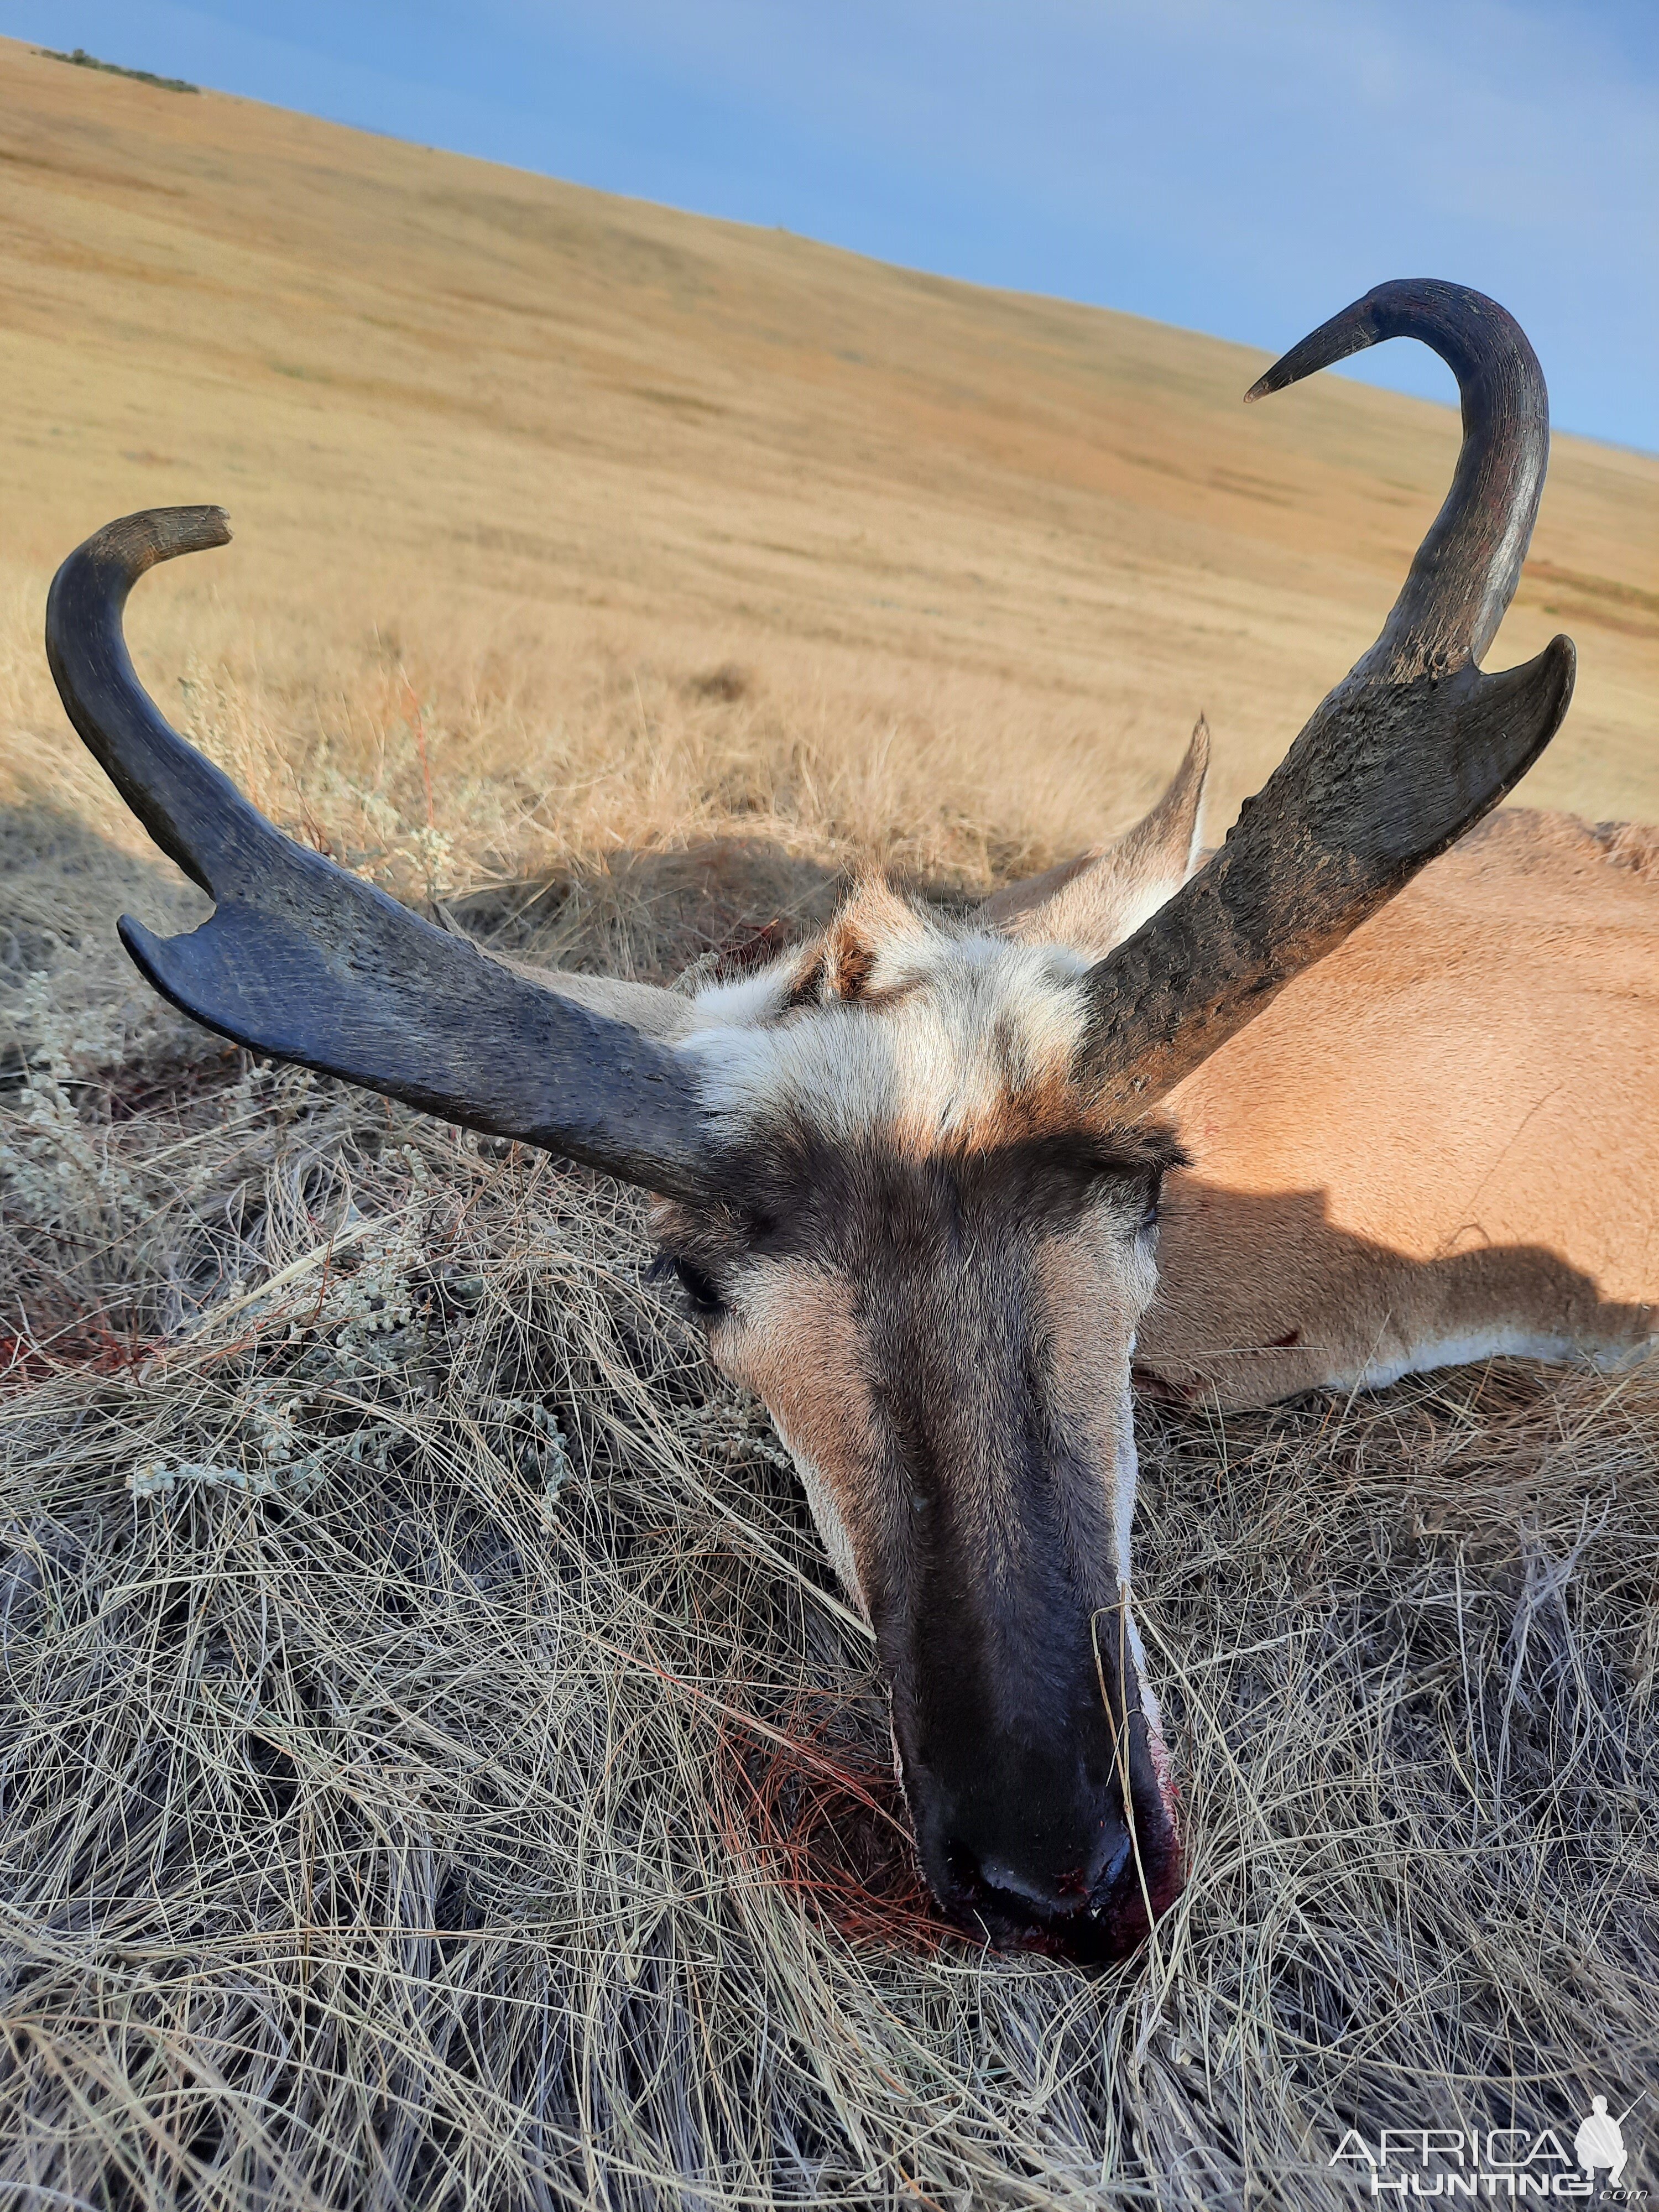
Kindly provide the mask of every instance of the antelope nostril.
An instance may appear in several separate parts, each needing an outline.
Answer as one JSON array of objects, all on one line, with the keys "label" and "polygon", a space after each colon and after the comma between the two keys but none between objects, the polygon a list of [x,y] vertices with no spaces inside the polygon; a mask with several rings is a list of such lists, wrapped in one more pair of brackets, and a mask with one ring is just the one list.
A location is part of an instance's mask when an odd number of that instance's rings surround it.
[{"label": "antelope nostril", "polygon": [[1097,1911],[1122,1879],[1131,1860],[1133,1838],[1116,1821],[1107,1821],[1094,1846],[1072,1865],[1039,1869],[992,1851],[980,1856],[962,1849],[951,1850],[947,1856],[958,1885],[976,1899],[992,1895],[1010,1911],[1030,1910],[1043,1922],[1062,1922],[1085,1911]]},{"label": "antelope nostril", "polygon": [[957,1795],[943,1820],[936,1795],[931,1807],[924,1792],[917,1835],[929,1884],[944,1912],[975,1939],[1000,1949],[1036,1953],[1085,1965],[1124,1958],[1141,1942],[1183,1886],[1183,1859],[1172,1817],[1150,1792],[1133,1793],[1127,1806],[1103,1792],[1078,1791],[1060,1803],[1031,1787]]},{"label": "antelope nostril", "polygon": [[1015,1900],[1036,1908],[1044,1914],[1073,1910],[1087,1894],[1088,1886],[1081,1873],[1054,1881],[1029,1879],[1019,1869],[988,1856],[981,1863],[978,1871],[979,1884],[992,1890],[1012,1904]]},{"label": "antelope nostril", "polygon": [[1113,1842],[1091,1886],[1090,1893],[1091,1897],[1116,1884],[1125,1873],[1131,1857],[1133,1838],[1126,1828]]}]

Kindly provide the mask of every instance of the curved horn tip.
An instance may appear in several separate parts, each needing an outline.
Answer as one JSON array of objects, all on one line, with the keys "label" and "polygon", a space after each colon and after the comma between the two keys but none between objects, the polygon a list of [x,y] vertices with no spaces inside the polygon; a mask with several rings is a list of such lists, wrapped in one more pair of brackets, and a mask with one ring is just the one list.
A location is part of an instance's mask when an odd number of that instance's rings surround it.
[{"label": "curved horn tip", "polygon": [[142,510],[109,523],[87,540],[80,551],[91,558],[112,560],[133,580],[152,567],[185,554],[228,544],[233,538],[228,511],[215,504]]},{"label": "curved horn tip", "polygon": [[1243,395],[1243,404],[1249,404],[1286,388],[1326,364],[1323,361],[1303,361],[1301,357],[1310,341],[1304,340],[1263,374]]},{"label": "curved horn tip", "polygon": [[1368,303],[1363,300],[1319,327],[1287,352],[1256,380],[1243,396],[1247,404],[1285,389],[1314,374],[1376,343],[1377,337],[1356,313]]}]

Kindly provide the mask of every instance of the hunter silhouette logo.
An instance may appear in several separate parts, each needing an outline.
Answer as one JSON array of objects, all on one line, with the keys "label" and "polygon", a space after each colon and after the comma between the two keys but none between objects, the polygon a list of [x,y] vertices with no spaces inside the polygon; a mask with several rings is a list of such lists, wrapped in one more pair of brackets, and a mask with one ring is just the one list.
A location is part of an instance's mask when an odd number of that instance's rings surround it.
[{"label": "hunter silhouette logo", "polygon": [[1645,2192],[1623,2185],[1630,2151],[1623,2130],[1640,2097],[1615,2117],[1606,2095],[1596,2094],[1569,2148],[1557,2130],[1387,2128],[1373,2139],[1352,2128],[1344,2134],[1329,2160],[1374,2198],[1495,2201],[1561,2200],[1632,2203],[1644,2201]]},{"label": "hunter silhouette logo", "polygon": [[1607,2097],[1599,2094],[1592,2098],[1592,2110],[1578,2128],[1574,2147],[1579,2166],[1587,2178],[1606,2167],[1609,2186],[1620,2186],[1627,2159],[1622,2132],[1622,2122],[1634,2108],[1633,2105],[1617,2118],[1609,2114]]}]

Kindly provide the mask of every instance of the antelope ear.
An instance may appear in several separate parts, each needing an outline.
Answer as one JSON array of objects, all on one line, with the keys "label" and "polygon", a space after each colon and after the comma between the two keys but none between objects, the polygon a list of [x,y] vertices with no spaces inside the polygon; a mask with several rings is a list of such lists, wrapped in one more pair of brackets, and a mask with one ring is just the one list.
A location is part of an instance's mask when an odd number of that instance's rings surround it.
[{"label": "antelope ear", "polygon": [[978,910],[981,921],[1022,942],[1064,944],[1092,958],[1101,957],[1141,927],[1193,874],[1199,862],[1201,803],[1209,763],[1209,732],[1200,716],[1181,766],[1165,792],[1150,812],[1115,842],[994,895]]}]

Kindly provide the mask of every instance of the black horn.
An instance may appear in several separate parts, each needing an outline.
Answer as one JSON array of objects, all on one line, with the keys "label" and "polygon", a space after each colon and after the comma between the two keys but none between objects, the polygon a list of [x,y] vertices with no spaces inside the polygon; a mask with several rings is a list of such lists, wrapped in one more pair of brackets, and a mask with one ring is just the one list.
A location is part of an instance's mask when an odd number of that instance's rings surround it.
[{"label": "black horn", "polygon": [[1172,1088],[1261,1011],[1286,982],[1337,945],[1505,796],[1558,729],[1571,696],[1576,657],[1570,640],[1559,636],[1531,663],[1493,677],[1477,667],[1516,586],[1538,507],[1548,456],[1547,398],[1542,373],[1524,333],[1504,309],[1476,291],[1435,280],[1407,280],[1380,286],[1297,345],[1245,395],[1252,400],[1390,336],[1412,336],[1431,345],[1455,371],[1462,396],[1463,442],[1451,489],[1376,643],[1319,706],[1261,793],[1246,802],[1222,849],[1157,915],[1091,970],[1077,1078],[1098,1102],[1131,1116]]},{"label": "black horn", "polygon": [[46,641],[52,671],[71,722],[153,838],[216,902],[214,915],[191,934],[161,940],[127,916],[118,924],[124,944],[149,981],[188,1015],[254,1050],[342,1077],[481,1132],[520,1139],[666,1194],[691,1199],[704,1187],[707,1141],[690,1071],[663,1042],[493,960],[273,828],[219,770],[170,727],[138,683],[123,637],[122,612],[133,582],[155,563],[230,540],[224,511],[208,507],[143,512],[107,525],[64,561],[48,594]]}]

